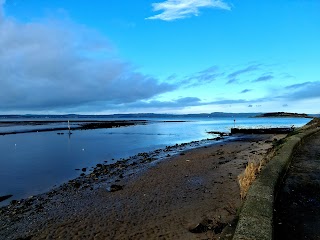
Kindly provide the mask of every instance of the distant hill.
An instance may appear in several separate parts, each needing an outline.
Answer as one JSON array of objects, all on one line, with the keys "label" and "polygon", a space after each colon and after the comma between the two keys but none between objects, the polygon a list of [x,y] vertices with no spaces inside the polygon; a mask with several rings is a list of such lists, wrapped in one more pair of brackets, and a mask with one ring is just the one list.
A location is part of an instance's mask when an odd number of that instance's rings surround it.
[{"label": "distant hill", "polygon": [[198,118],[235,118],[233,119],[241,118],[264,117],[294,117],[305,118],[320,117],[320,114],[309,114],[289,113],[285,112],[257,113],[237,113],[215,112],[210,113],[188,114],[169,114],[147,113],[143,113],[121,114],[99,115],[87,115],[75,114],[53,115],[30,114],[20,115],[0,115],[0,119],[48,119],[58,119],[56,120],[65,119],[93,119],[91,118],[98,119],[102,119],[106,118],[110,119],[135,118],[140,119],[149,118],[147,119],[160,118],[179,118],[183,119]]},{"label": "distant hill", "polygon": [[263,118],[261,117],[289,117],[306,118],[313,118],[307,114],[303,113],[302,114],[300,113],[296,113],[280,112],[269,112],[271,113],[266,113],[259,115],[255,116],[259,118],[259,117]]},{"label": "distant hill", "polygon": [[309,116],[313,117],[320,118],[320,114],[309,114]]},{"label": "distant hill", "polygon": [[148,113],[144,113],[122,114],[98,115],[64,114],[66,115],[38,115],[34,114],[16,115],[0,115],[0,119],[38,119],[42,119],[46,118],[53,119],[78,119],[95,118],[95,119],[102,118],[100,119],[107,118],[113,118],[117,119],[126,118],[140,118],[138,119],[147,118],[205,118],[228,117],[232,118],[249,117],[255,117],[256,115],[262,113],[232,113],[215,112],[211,113],[189,114],[168,114]]}]

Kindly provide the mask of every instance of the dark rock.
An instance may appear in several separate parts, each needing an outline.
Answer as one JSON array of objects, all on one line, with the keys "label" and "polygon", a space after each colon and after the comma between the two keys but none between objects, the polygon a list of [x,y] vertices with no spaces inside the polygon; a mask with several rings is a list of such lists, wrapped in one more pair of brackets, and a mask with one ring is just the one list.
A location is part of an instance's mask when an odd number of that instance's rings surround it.
[{"label": "dark rock", "polygon": [[213,229],[214,233],[217,234],[221,233],[226,226],[228,225],[227,223],[217,222],[215,227]]},{"label": "dark rock", "polygon": [[201,223],[200,223],[196,225],[197,226],[189,230],[191,233],[203,233],[208,231],[209,230],[208,226],[205,225]]},{"label": "dark rock", "polygon": [[82,168],[82,171],[85,172],[86,172],[87,169],[86,168]]},{"label": "dark rock", "polygon": [[190,232],[195,233],[203,233],[209,231],[209,230],[215,232],[213,233],[218,234],[222,232],[223,230],[228,224],[220,222],[215,222],[210,219],[204,219],[203,221],[198,224],[194,227],[189,229]]},{"label": "dark rock", "polygon": [[107,188],[107,191],[111,192],[120,191],[118,190],[123,190],[123,186],[114,184]]},{"label": "dark rock", "polygon": [[7,195],[3,196],[0,196],[0,202],[4,201],[12,197],[14,195]]}]

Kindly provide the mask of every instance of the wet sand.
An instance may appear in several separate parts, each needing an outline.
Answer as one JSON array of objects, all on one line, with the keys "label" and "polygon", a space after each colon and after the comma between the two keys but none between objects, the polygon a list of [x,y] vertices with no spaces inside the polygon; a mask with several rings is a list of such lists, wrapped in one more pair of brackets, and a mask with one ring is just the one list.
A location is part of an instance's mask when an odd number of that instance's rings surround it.
[{"label": "wet sand", "polygon": [[33,197],[20,202],[14,202],[10,205],[0,209],[0,239],[15,239],[19,238],[34,239],[198,239],[218,239],[223,228],[231,224],[235,218],[237,209],[241,206],[240,194],[237,177],[245,168],[248,160],[259,161],[269,152],[274,139],[279,139],[285,135],[249,135],[232,141],[220,143],[187,151],[160,161],[154,161],[146,156],[146,169],[138,171],[133,170],[141,163],[130,162],[129,166],[121,162],[113,165],[118,170],[113,172],[111,167],[98,166],[91,175],[83,176],[79,181],[71,181],[48,193]]}]

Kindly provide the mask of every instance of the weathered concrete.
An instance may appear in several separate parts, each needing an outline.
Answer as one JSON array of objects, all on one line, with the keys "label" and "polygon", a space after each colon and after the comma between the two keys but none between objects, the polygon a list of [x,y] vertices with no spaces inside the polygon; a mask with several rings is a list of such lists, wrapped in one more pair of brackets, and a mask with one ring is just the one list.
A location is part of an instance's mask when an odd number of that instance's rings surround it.
[{"label": "weathered concrete", "polygon": [[319,127],[311,129],[303,128],[295,135],[288,137],[277,153],[261,172],[256,180],[249,189],[247,196],[240,213],[239,219],[233,239],[236,240],[269,240],[273,238],[273,213],[276,190],[279,182],[284,176],[296,148],[303,140],[305,138],[319,131],[320,131]]},{"label": "weathered concrete", "polygon": [[243,134],[276,134],[289,133],[294,131],[294,128],[290,128],[286,127],[284,128],[231,128],[231,134],[236,134],[240,133]]}]

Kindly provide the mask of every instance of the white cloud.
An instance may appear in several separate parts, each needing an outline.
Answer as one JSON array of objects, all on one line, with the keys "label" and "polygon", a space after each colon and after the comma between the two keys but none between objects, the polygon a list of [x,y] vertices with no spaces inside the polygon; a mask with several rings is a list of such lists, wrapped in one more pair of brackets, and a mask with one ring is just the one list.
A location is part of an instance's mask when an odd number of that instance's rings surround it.
[{"label": "white cloud", "polygon": [[222,0],[169,0],[159,3],[152,3],[153,11],[162,11],[162,13],[146,18],[147,19],[158,19],[166,21],[171,21],[173,20],[186,18],[192,16],[199,16],[199,8],[217,8],[227,10],[231,9],[230,5],[229,5]]}]

